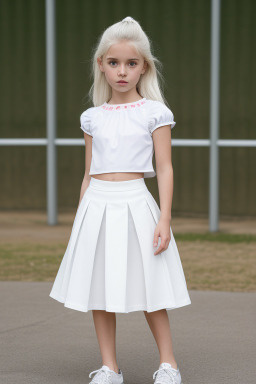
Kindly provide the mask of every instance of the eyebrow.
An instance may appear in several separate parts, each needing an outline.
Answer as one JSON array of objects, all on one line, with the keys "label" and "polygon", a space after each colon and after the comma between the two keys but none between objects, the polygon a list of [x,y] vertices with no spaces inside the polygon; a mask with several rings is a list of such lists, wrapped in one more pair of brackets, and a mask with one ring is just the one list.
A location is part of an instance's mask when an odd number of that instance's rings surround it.
[{"label": "eyebrow", "polygon": [[[115,60],[119,60],[118,59],[111,57],[107,57],[107,59]],[[127,60],[135,60],[139,61],[139,59],[137,58],[132,58]]]}]

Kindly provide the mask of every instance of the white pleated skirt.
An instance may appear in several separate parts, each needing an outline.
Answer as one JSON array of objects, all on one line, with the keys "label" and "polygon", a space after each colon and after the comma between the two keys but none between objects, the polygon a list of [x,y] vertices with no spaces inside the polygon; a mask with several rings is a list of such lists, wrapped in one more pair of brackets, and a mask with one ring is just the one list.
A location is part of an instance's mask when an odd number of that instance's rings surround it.
[{"label": "white pleated skirt", "polygon": [[149,191],[143,178],[124,181],[104,181],[91,177],[89,185],[84,194],[76,213],[68,245],[60,265],[49,296],[62,303],[65,307],[84,312],[91,310],[104,310],[108,312],[114,312],[127,313],[133,311],[145,311],[150,312],[162,309],[170,310],[187,305],[191,303],[179,254],[171,228],[171,238],[168,248],[158,255],[153,255],[156,249],[153,245],[154,231],[160,217],[160,210],[155,200]]}]

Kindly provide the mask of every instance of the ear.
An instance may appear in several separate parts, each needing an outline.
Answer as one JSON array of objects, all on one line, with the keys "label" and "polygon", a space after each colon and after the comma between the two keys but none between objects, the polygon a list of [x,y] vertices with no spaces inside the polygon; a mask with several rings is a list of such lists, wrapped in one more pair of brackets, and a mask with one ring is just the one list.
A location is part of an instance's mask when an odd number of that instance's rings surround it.
[{"label": "ear", "polygon": [[103,64],[102,61],[102,57],[98,57],[97,60],[98,65],[100,70],[103,72],[104,72]]},{"label": "ear", "polygon": [[146,71],[148,67],[148,64],[146,60],[144,60],[143,70],[142,74],[144,74]]}]

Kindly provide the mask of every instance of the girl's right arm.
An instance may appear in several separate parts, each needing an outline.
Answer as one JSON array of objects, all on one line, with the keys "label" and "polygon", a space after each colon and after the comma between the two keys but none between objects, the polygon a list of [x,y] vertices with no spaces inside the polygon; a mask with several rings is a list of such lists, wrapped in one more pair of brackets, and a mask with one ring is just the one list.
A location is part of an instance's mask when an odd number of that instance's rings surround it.
[{"label": "girl's right arm", "polygon": [[92,136],[91,136],[84,132],[85,148],[85,172],[81,187],[80,193],[80,197],[78,207],[79,207],[81,201],[86,190],[89,185],[91,177],[89,174],[90,167],[91,163],[92,155]]}]

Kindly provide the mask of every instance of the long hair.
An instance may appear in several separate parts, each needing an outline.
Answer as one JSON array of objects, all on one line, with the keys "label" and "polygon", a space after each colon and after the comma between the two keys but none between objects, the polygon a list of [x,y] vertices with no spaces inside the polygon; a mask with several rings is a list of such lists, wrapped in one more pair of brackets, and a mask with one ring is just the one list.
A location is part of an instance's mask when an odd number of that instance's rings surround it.
[{"label": "long hair", "polygon": [[93,50],[91,62],[91,69],[90,76],[93,80],[93,84],[88,93],[89,100],[93,103],[94,106],[99,106],[110,99],[112,94],[112,90],[105,77],[105,74],[100,69],[97,62],[97,58],[102,57],[112,45],[121,41],[125,40],[132,44],[137,51],[142,55],[147,64],[146,72],[142,74],[136,86],[138,93],[143,97],[153,100],[157,100],[165,104],[168,104],[165,99],[161,87],[161,82],[164,82],[163,76],[160,71],[162,68],[162,63],[152,53],[151,41],[150,39],[143,30],[138,22],[132,18],[128,16],[121,21],[114,24],[109,27],[103,32]]}]

